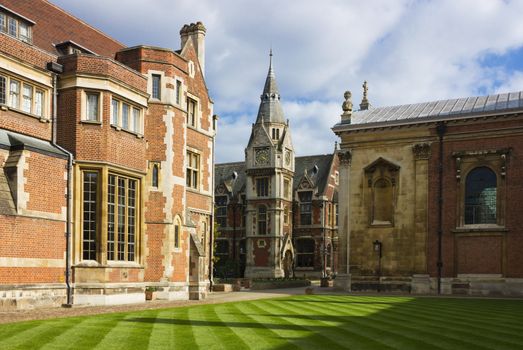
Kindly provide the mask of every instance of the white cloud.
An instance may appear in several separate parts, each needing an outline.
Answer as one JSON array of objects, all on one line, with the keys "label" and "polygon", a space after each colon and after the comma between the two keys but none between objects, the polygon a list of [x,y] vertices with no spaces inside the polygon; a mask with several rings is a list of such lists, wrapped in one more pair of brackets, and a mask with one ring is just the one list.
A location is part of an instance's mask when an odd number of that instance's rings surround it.
[{"label": "white cloud", "polygon": [[269,46],[274,48],[274,62],[285,114],[290,120],[296,151],[300,155],[331,152],[335,138],[329,128],[340,118],[343,91],[353,89],[354,105],[358,106],[361,95],[361,82],[369,80],[369,99],[374,106],[409,103],[511,90],[523,90],[523,73],[501,64],[486,66],[482,59],[487,55],[506,55],[523,46],[523,1],[497,0],[441,0],[437,1],[395,0],[354,1],[336,0],[269,1],[153,0],[127,0],[124,7],[118,0],[51,0],[128,45],[140,43],[179,48],[179,30],[183,24],[200,20],[207,26],[206,76],[210,92],[215,102],[215,112],[221,116],[217,148],[217,161],[241,160],[250,132],[250,125],[255,119],[260,95],[267,72]]}]

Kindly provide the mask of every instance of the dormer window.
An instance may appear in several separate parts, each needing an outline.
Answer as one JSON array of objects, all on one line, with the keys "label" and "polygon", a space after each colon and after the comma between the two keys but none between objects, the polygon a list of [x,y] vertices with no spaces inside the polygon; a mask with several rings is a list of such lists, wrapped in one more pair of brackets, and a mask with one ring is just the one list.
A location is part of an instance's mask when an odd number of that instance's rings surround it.
[{"label": "dormer window", "polygon": [[95,53],[75,42],[70,40],[68,40],[55,45],[56,48],[59,53],[63,55],[78,54],[95,54]]},{"label": "dormer window", "polygon": [[32,21],[0,5],[0,25],[0,31],[6,33],[11,36],[19,39],[24,42],[31,43],[32,41],[32,26],[35,24]]}]

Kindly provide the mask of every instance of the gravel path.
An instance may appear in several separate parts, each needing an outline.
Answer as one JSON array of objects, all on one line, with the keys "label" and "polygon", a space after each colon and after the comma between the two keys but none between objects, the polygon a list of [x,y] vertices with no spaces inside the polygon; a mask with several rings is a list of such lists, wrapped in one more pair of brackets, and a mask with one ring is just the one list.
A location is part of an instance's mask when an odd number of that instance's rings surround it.
[{"label": "gravel path", "polygon": [[138,304],[132,304],[109,306],[74,306],[70,308],[42,308],[27,310],[20,310],[0,312],[0,324],[33,320],[47,319],[61,317],[69,317],[100,314],[118,312],[125,312],[164,308],[181,307],[195,305],[212,304],[229,302],[261,299],[288,296],[293,295],[304,294],[305,287],[298,288],[256,291],[247,290],[238,292],[211,292],[205,300],[191,300],[173,301],[159,300],[149,301]]}]

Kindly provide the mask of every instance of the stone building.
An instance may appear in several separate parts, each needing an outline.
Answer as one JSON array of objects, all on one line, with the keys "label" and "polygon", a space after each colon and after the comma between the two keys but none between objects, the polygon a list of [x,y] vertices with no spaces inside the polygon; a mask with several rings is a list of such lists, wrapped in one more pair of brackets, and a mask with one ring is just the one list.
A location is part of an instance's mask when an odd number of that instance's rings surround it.
[{"label": "stone building", "polygon": [[181,49],[177,51],[149,46],[127,47],[47,1],[37,0],[5,0],[0,8],[0,231],[0,305],[5,308],[68,304],[117,304],[143,301],[145,287],[156,287],[159,299],[205,298],[210,280],[212,239],[213,165],[215,126],[213,107],[204,80],[205,28],[201,23],[186,25],[181,29]]},{"label": "stone building", "polygon": [[242,276],[253,278],[281,277],[294,275],[319,277],[325,273],[333,273],[336,267],[332,264],[336,241],[336,212],[337,158],[334,154],[299,157],[295,157],[289,122],[285,120],[272,64],[272,52],[271,61],[262,95],[258,115],[245,151],[245,162],[217,164],[215,170],[216,221],[219,228],[219,235],[216,239],[216,254],[218,258],[216,273],[218,277]]},{"label": "stone building", "polygon": [[519,92],[369,109],[364,83],[364,100],[359,111],[353,112],[350,93],[346,93],[341,120],[332,130],[341,138],[339,203],[340,229],[338,285],[350,290],[400,290],[421,293],[488,295],[523,295],[523,232],[518,203],[523,197],[523,184],[520,180],[523,170],[523,164],[520,160],[523,149],[522,127],[523,95]]}]

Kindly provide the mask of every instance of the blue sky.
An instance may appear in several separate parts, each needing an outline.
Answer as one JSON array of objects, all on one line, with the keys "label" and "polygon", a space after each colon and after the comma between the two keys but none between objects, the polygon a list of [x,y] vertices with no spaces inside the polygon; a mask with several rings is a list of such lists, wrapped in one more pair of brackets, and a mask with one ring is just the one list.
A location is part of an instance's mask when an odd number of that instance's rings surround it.
[{"label": "blue sky", "polygon": [[367,79],[369,86],[369,100],[374,107],[523,90],[523,1],[495,0],[440,0],[436,1],[382,0],[353,1],[345,0],[264,0],[149,0],[145,2],[141,0],[50,0],[54,3],[127,45],[145,44],[180,49],[179,30],[185,23],[202,21],[207,28],[206,45],[206,74],[208,87],[215,104],[215,111],[220,117],[216,156],[218,162],[242,160],[252,124],[255,120],[261,92],[267,72],[269,47],[273,47],[275,68],[285,115],[290,120],[294,146],[298,156],[332,152],[336,138],[330,129],[339,119],[344,90],[352,90],[354,106],[360,103],[362,92],[361,83]]}]

